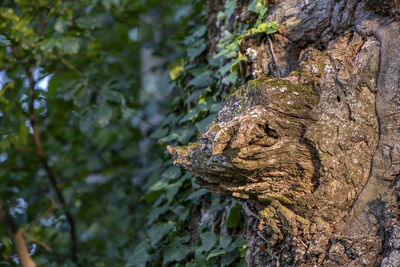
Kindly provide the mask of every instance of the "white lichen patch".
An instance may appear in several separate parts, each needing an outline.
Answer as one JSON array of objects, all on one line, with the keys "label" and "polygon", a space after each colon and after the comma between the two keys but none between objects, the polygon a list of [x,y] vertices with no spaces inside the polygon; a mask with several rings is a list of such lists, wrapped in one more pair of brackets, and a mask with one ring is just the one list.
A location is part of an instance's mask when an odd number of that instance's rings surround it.
[{"label": "white lichen patch", "polygon": [[324,71],[329,74],[333,71],[333,66],[329,64],[328,64],[324,67]]},{"label": "white lichen patch", "polygon": [[249,59],[254,60],[258,59],[257,58],[257,52],[256,50],[249,47],[248,49],[247,47],[246,54],[247,56],[248,54]]},{"label": "white lichen patch", "polygon": [[318,68],[314,65],[312,65],[311,73],[312,72],[313,73],[317,73],[318,72]]},{"label": "white lichen patch", "polygon": [[281,92],[285,92],[287,89],[287,87],[282,87],[278,90]]}]

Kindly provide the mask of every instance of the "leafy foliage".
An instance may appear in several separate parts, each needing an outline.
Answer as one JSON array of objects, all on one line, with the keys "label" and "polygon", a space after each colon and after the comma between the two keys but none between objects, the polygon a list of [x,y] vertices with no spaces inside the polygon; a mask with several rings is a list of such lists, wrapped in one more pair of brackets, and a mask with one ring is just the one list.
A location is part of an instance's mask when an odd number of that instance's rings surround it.
[{"label": "leafy foliage", "polygon": [[[5,0],[0,6],[0,152],[0,194],[7,202],[14,219],[23,231],[36,264],[58,265],[107,266],[113,264],[124,266],[168,265],[178,263],[188,266],[244,265],[245,242],[241,234],[241,207],[238,202],[214,195],[196,185],[193,176],[174,166],[164,148],[166,144],[183,145],[191,141],[212,122],[220,106],[221,88],[228,85],[232,91],[240,84],[240,62],[248,60],[239,53],[240,41],[254,34],[270,34],[279,30],[275,22],[263,22],[267,11],[260,1],[254,0],[248,10],[259,15],[257,22],[244,28],[240,34],[225,31],[218,45],[218,51],[207,61],[204,56],[207,47],[206,42],[205,9],[203,1],[176,0],[165,2],[153,0],[145,1],[109,0],[49,1]],[[14,265],[15,256],[5,231],[0,228],[2,264]],[[218,17],[226,26],[236,7],[236,0],[227,0]],[[75,218],[77,245],[77,261],[71,256],[71,223],[66,216],[66,210]],[[217,231],[213,226],[215,216],[224,217],[224,226]],[[142,71],[146,61],[161,60],[150,70]],[[50,186],[48,167],[56,178],[58,186]],[[36,133],[40,133],[40,140],[45,155],[39,155]],[[154,70],[159,80],[152,81],[143,76]],[[63,194],[66,204],[65,208],[57,197],[57,190]],[[161,83],[162,91],[154,89],[153,83]],[[207,210],[206,214],[196,215],[196,210]]]}]

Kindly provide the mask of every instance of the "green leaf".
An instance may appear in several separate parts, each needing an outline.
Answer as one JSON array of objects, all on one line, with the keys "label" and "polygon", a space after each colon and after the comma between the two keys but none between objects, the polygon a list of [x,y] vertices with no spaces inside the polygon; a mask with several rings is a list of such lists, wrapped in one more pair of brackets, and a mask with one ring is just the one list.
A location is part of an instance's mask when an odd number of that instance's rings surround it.
[{"label": "green leaf", "polygon": [[89,110],[80,120],[79,125],[80,129],[82,132],[86,132],[89,131],[93,124],[95,120],[95,116],[93,112]]},{"label": "green leaf", "polygon": [[231,16],[234,12],[236,5],[236,0],[227,0],[224,6],[225,9],[225,13],[224,11],[226,17],[227,17]]},{"label": "green leaf", "polygon": [[162,127],[158,127],[157,130],[154,131],[150,136],[150,138],[155,139],[156,139],[156,140],[161,138],[165,136],[167,135],[165,134],[168,134],[169,129],[167,128]]},{"label": "green leaf", "polygon": [[221,258],[221,264],[228,266],[234,262],[239,256],[240,254],[239,249],[236,249],[232,251],[227,253],[226,255]]},{"label": "green leaf", "polygon": [[182,172],[180,168],[176,166],[170,166],[162,175],[162,177],[167,179],[170,180],[175,180],[181,176]]},{"label": "green leaf", "polygon": [[179,262],[180,261],[184,259],[188,253],[189,253],[193,250],[190,247],[186,246],[170,246],[166,248],[163,253],[163,264],[165,265],[168,263],[175,261]]},{"label": "green leaf", "polygon": [[147,216],[147,223],[150,225],[155,221],[160,218],[160,216],[164,214],[168,211],[170,210],[170,205],[169,203],[165,203],[165,204],[159,207],[154,208],[153,206],[151,213]]},{"label": "green leaf", "polygon": [[80,46],[80,38],[72,37],[61,38],[60,40],[57,44],[61,51],[68,54],[70,53],[74,53],[74,54],[78,53]]},{"label": "green leaf", "polygon": [[232,241],[232,237],[228,235],[221,235],[219,238],[219,243],[221,248],[227,248]]},{"label": "green leaf", "polygon": [[188,46],[187,52],[188,56],[192,59],[194,59],[201,54],[206,50],[207,46],[205,42],[199,42],[195,44],[189,47]]},{"label": "green leaf", "polygon": [[58,19],[54,26],[54,28],[57,32],[62,33],[64,33],[66,30],[68,26],[68,21],[64,19]]},{"label": "green leaf", "polygon": [[104,7],[108,10],[112,8],[113,6],[117,7],[121,5],[121,4],[120,0],[102,0],[102,3]]},{"label": "green leaf", "polygon": [[267,22],[259,24],[254,30],[252,28],[252,33],[264,33],[269,34],[276,33],[279,29],[279,24],[274,21],[272,22]]},{"label": "green leaf", "polygon": [[212,104],[209,111],[213,113],[214,113],[218,112],[221,107],[222,103],[215,103],[217,104]]},{"label": "green leaf", "polygon": [[80,28],[85,29],[91,29],[91,30],[102,27],[103,23],[106,18],[106,15],[104,14],[99,14],[95,15],[87,15],[79,18],[75,21],[77,26]]},{"label": "green leaf", "polygon": [[207,263],[206,258],[203,254],[202,255],[200,251],[196,250],[195,253],[195,261],[196,267],[207,267],[210,265],[208,264]]},{"label": "green leaf", "polygon": [[224,75],[240,62],[243,61],[247,61],[247,57],[243,56],[241,57],[236,59],[225,65],[218,70],[222,76],[223,75]]},{"label": "green leaf", "polygon": [[234,228],[238,227],[241,219],[241,213],[242,207],[239,203],[235,203],[231,208],[226,222],[226,227],[229,228]]},{"label": "green leaf", "polygon": [[225,13],[221,11],[219,11],[217,15],[217,19],[220,20],[224,19],[225,17]]},{"label": "green leaf", "polygon": [[215,244],[217,240],[216,234],[212,231],[208,232],[202,233],[200,235],[201,242],[202,244],[200,248],[199,246],[199,251],[209,251]]},{"label": "green leaf", "polygon": [[208,87],[204,89],[198,89],[191,93],[191,95],[185,100],[184,104],[186,105],[186,104],[191,102],[196,99],[202,95],[208,93],[206,92],[211,92],[211,91],[210,87]]},{"label": "green leaf", "polygon": [[222,250],[216,249],[218,250],[214,250],[209,253],[206,259],[207,259],[207,261],[212,258],[215,257],[226,254],[227,252],[226,250]]},{"label": "green leaf", "polygon": [[107,126],[112,116],[112,109],[110,106],[106,105],[105,105],[101,107],[100,107],[97,114],[97,118],[96,119],[98,124],[102,127]]},{"label": "green leaf", "polygon": [[206,87],[212,84],[213,80],[211,77],[211,76],[213,72],[210,70],[209,70],[205,72],[191,80],[188,84],[188,86],[202,87]]},{"label": "green leaf", "polygon": [[190,194],[186,199],[187,200],[192,200],[200,197],[206,194],[207,193],[209,193],[209,190],[202,188]]},{"label": "green leaf", "polygon": [[217,114],[213,113],[211,114],[202,120],[197,123],[196,122],[196,127],[199,132],[204,132],[207,128],[212,122],[216,115]]},{"label": "green leaf", "polygon": [[105,90],[102,92],[102,96],[107,100],[111,102],[119,103],[123,101],[124,98],[122,94],[121,93],[114,90]]},{"label": "green leaf", "polygon": [[143,201],[144,199],[148,204],[152,204],[159,196],[163,191],[164,190],[154,190],[156,191],[152,191],[142,197]]},{"label": "green leaf", "polygon": [[5,36],[0,34],[0,46],[9,46],[11,43]]},{"label": "green leaf", "polygon": [[266,14],[268,9],[263,5],[262,0],[253,0],[253,1],[248,7],[248,11],[253,12],[259,14],[259,19],[263,19],[264,18]]},{"label": "green leaf", "polygon": [[162,240],[165,235],[173,228],[173,225],[169,223],[160,223],[156,224],[148,230],[148,233],[151,245],[154,249],[161,239]]},{"label": "green leaf", "polygon": [[57,46],[58,40],[55,38],[48,38],[39,43],[39,46],[41,50],[45,53],[47,53],[51,51]]},{"label": "green leaf", "polygon": [[182,183],[181,182],[177,182],[169,185],[168,186],[166,190],[166,197],[168,201],[168,203],[171,203],[177,193],[182,185]]},{"label": "green leaf", "polygon": [[237,82],[238,74],[237,76],[237,71],[232,71],[228,76],[227,78],[226,76],[226,81],[232,84],[235,84]]},{"label": "green leaf", "polygon": [[277,22],[273,21],[274,22],[266,22],[258,24],[257,26],[248,30],[243,34],[237,37],[237,42],[240,44],[245,37],[250,35],[257,34],[265,33],[266,34],[271,34],[276,33],[279,29],[279,25]]},{"label": "green leaf", "polygon": [[125,265],[125,267],[130,267],[134,266],[137,267],[141,266],[145,266],[146,262],[150,260],[152,258],[151,257],[148,253],[148,251],[149,247],[146,241],[143,241],[137,245],[133,251],[133,254],[129,257],[128,261]]},{"label": "green leaf", "polygon": [[168,63],[168,68],[170,76],[172,80],[176,80],[179,76],[184,70],[184,62],[183,58],[179,57],[178,57],[169,64]]},{"label": "green leaf", "polygon": [[231,251],[232,251],[237,248],[242,248],[245,244],[246,246],[246,242],[244,238],[242,237],[237,238],[229,247],[228,250]]}]

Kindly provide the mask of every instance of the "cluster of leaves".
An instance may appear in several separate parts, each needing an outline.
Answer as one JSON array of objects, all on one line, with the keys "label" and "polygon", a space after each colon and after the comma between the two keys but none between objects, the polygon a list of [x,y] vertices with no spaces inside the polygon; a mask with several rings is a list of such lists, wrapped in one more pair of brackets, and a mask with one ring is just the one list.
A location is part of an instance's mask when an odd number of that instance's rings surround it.
[{"label": "cluster of leaves", "polygon": [[[244,254],[246,247],[242,234],[241,205],[234,200],[214,195],[196,185],[193,176],[172,165],[171,159],[163,148],[166,144],[184,145],[191,141],[211,123],[220,106],[221,88],[228,86],[233,90],[239,85],[240,62],[247,59],[240,56],[239,47],[242,40],[254,34],[268,34],[277,31],[277,24],[263,22],[267,10],[259,0],[254,0],[247,9],[259,16],[254,25],[240,25],[240,33],[222,30],[217,53],[206,61],[206,34],[204,1],[175,0],[171,1],[89,0],[67,1],[58,0],[18,1],[4,0],[0,7],[0,195],[8,204],[12,217],[22,230],[27,241],[29,250],[37,264],[98,266],[119,265],[133,266],[181,264],[186,266],[245,265]],[[169,72],[165,72],[161,91],[143,87],[141,80],[143,57],[146,49],[169,60]],[[0,228],[1,265],[15,265],[16,259],[10,241],[3,228]],[[75,220],[78,253],[76,262],[70,257],[71,237],[71,225],[64,214],[67,209]],[[225,23],[225,30],[236,7],[236,0],[227,0],[217,18]],[[57,179],[58,189],[64,196],[67,206],[63,207],[57,198],[56,188],[50,186],[48,167]],[[38,156],[38,146],[33,135],[38,131],[45,155]],[[36,131],[30,120],[32,109],[36,116]],[[163,110],[170,110],[164,117]]]},{"label": "cluster of leaves", "polygon": [[[227,199],[211,194],[194,183],[194,178],[173,165],[168,155],[162,165],[163,173],[154,172],[146,187],[148,191],[144,198],[152,207],[151,212],[146,219],[150,228],[147,232],[147,238],[136,247],[136,251],[129,261],[128,266],[143,266],[147,263],[167,265],[173,263],[180,262],[182,266],[202,266],[231,265],[235,263],[238,266],[245,265],[244,254],[246,247],[244,239],[240,235],[240,230],[243,225],[241,218],[241,204],[231,199]],[[267,9],[258,0],[254,0],[249,7],[249,11],[258,14],[258,21],[253,25],[246,25],[240,34],[233,33],[223,30],[223,35],[218,44],[218,51],[207,62],[203,56],[206,49],[204,14],[204,8],[200,5],[197,13],[201,14],[195,26],[190,26],[185,31],[185,37],[182,43],[186,57],[177,57],[168,64],[170,80],[165,82],[167,92],[176,92],[176,96],[172,101],[171,110],[161,124],[154,130],[151,137],[157,140],[160,145],[185,145],[190,141],[194,141],[198,133],[204,131],[212,121],[220,107],[221,88],[226,85],[231,86],[231,92],[238,86],[239,63],[248,58],[239,56],[239,44],[246,37],[253,34],[269,34],[278,31],[278,25],[273,22],[263,23]],[[236,0],[227,0],[224,6],[224,10],[218,14],[218,20],[225,20],[225,29],[236,6]],[[223,226],[216,232],[213,226],[215,218],[219,214],[226,217]],[[196,221],[191,217],[195,216],[194,210],[207,210],[205,214],[201,212]]]},{"label": "cluster of leaves", "polygon": [[[150,262],[154,265],[166,265],[178,262],[185,262],[185,266],[212,266],[218,263],[228,265],[236,261],[245,264],[243,260],[246,245],[243,238],[239,237],[234,240],[229,234],[229,229],[238,229],[241,221],[241,207],[237,202],[214,195],[194,184],[194,178],[191,174],[182,171],[177,167],[173,166],[169,155],[167,155],[159,171],[154,171],[145,187],[148,191],[143,199],[152,205],[151,211],[147,218],[147,224],[149,228],[146,239],[139,243],[127,266],[143,266]],[[170,78],[165,81],[165,90],[176,93],[171,105],[169,113],[151,135],[162,146],[167,144],[178,145],[184,145],[194,140],[199,132],[204,131],[214,118],[220,106],[219,86],[221,74],[212,69],[200,58],[206,49],[204,14],[204,6],[199,2],[194,13],[201,15],[194,18],[197,23],[184,29],[185,37],[181,44],[186,55],[185,59],[177,56],[168,66]],[[228,213],[224,227],[219,233],[210,230],[214,217],[201,215],[194,218],[193,210],[200,209],[207,206],[207,214]],[[196,218],[202,222],[192,220]]]},{"label": "cluster of leaves", "polygon": [[[152,141],[145,136],[154,119],[161,116],[161,106],[141,90],[140,51],[146,46],[165,54],[176,51],[172,42],[165,41],[164,36],[178,28],[177,22],[183,17],[191,15],[188,1],[180,0],[168,1],[92,0],[64,1],[59,0],[19,1],[4,0],[0,6],[0,196],[7,204],[15,222],[22,231],[34,260],[37,264],[72,265],[70,232],[71,226],[65,216],[65,210],[52,186],[44,161],[54,175],[67,204],[66,208],[75,220],[78,264],[85,266],[125,265],[134,250],[136,242],[143,235],[144,219],[148,206],[141,200],[143,182],[152,169],[162,165],[157,151],[147,152]],[[17,260],[9,238],[0,223],[0,245],[1,265],[14,265]],[[32,104],[45,158],[39,157],[30,120],[30,104]],[[140,18],[147,14],[158,15],[157,28],[150,22]],[[30,93],[33,88],[35,97],[34,102]],[[149,162],[157,163],[149,167]]]}]

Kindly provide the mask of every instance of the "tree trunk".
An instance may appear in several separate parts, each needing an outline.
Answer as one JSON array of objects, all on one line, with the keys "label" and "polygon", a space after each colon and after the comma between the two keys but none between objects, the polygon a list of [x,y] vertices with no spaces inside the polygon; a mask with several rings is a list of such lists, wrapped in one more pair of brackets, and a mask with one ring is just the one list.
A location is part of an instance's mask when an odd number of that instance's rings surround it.
[{"label": "tree trunk", "polygon": [[[276,21],[281,25],[279,33],[272,36],[262,35],[246,38],[239,49],[248,59],[242,66],[246,83],[225,101],[213,122],[199,137],[198,142],[184,147],[168,148],[174,159],[174,163],[194,173],[198,178],[198,183],[216,193],[236,197],[244,203],[247,229],[246,234],[248,248],[245,256],[249,266],[400,266],[400,227],[399,223],[400,151],[400,25],[396,19],[400,13],[399,1],[377,0],[322,0],[308,1],[279,0],[269,3],[268,21]],[[220,31],[215,1],[209,1],[208,16],[208,37],[209,55],[215,53]],[[247,9],[249,1],[239,1],[230,20],[245,24],[252,19]]]}]

